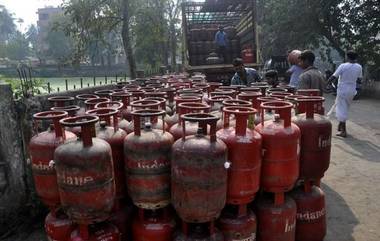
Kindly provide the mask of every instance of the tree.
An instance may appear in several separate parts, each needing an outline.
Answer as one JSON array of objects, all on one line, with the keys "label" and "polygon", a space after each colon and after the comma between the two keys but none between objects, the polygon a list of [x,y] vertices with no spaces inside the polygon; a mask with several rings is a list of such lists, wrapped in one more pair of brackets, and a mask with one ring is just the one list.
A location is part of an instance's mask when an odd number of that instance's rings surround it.
[{"label": "tree", "polygon": [[19,61],[23,60],[28,56],[29,52],[29,44],[25,36],[25,35],[18,31],[12,35],[8,41],[6,45],[6,54],[9,59]]},{"label": "tree", "polygon": [[49,25],[49,30],[46,37],[46,42],[48,45],[47,55],[57,61],[58,69],[70,60],[72,56],[73,50],[73,40],[68,36],[60,29],[55,26],[67,23],[68,19],[61,15],[56,15],[52,20]]},{"label": "tree", "polygon": [[260,15],[258,16],[260,27],[262,30],[260,37],[265,57],[277,54],[286,54],[286,51],[297,48],[303,49],[312,47],[317,48],[321,45],[325,45],[333,47],[343,57],[346,50],[353,48],[359,51],[365,60],[363,61],[374,60],[378,61],[379,51],[373,51],[379,49],[379,41],[375,38],[379,33],[380,2],[375,0],[289,0],[285,1],[281,0],[258,0],[258,6]]},{"label": "tree", "polygon": [[181,22],[179,18],[181,7],[182,0],[168,0],[167,12],[169,25],[169,41],[171,53],[171,64],[174,69],[176,66],[177,49],[178,45],[178,35],[180,34],[180,30],[178,26]]},{"label": "tree", "polygon": [[9,39],[16,31],[16,26],[14,22],[14,19],[11,13],[9,13],[5,6],[1,5],[0,6],[0,44],[3,43]]},{"label": "tree", "polygon": [[109,33],[116,30],[120,33],[123,43],[124,50],[127,58],[126,61],[129,66],[129,70],[131,78],[135,78],[136,74],[136,65],[134,55],[132,48],[132,39],[130,35],[130,24],[131,18],[130,12],[132,4],[129,0],[116,0],[112,1],[98,0],[87,1],[79,0],[64,0],[63,6],[65,13],[70,19],[70,23],[64,26],[65,32],[72,36],[76,43],[76,57],[77,59],[83,56],[87,48],[94,38],[100,41],[106,42],[105,40]]}]

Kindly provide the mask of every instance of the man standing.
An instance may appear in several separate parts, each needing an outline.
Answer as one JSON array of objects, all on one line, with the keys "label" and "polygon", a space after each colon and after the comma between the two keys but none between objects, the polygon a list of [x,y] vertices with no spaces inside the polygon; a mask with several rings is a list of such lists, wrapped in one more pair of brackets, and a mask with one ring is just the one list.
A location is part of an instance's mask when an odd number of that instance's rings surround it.
[{"label": "man standing", "polygon": [[235,72],[236,72],[231,81],[231,85],[244,85],[249,86],[251,83],[260,81],[260,77],[256,70],[252,68],[245,68],[243,61],[239,58],[233,60],[233,64]]},{"label": "man standing", "polygon": [[298,89],[299,79],[300,75],[302,74],[303,70],[298,64],[294,64],[287,70],[287,74],[290,74],[290,79],[289,86],[293,87]]},{"label": "man standing", "polygon": [[224,27],[223,26],[219,26],[219,30],[215,35],[215,42],[217,49],[217,51],[219,58],[223,58],[223,62],[225,63],[226,61],[226,57],[227,39],[227,35],[224,31]]},{"label": "man standing", "polygon": [[300,75],[299,80],[298,89],[318,89],[320,90],[320,94],[323,95],[323,91],[325,79],[322,73],[314,66],[315,56],[312,51],[308,50],[304,50],[301,54],[299,58],[300,62],[299,61],[299,66],[303,69],[303,73]]},{"label": "man standing", "polygon": [[347,62],[340,65],[335,72],[329,79],[329,82],[334,81],[338,79],[337,95],[336,100],[336,117],[339,122],[338,129],[339,133],[336,135],[342,137],[347,137],[346,122],[348,118],[348,114],[349,108],[356,94],[357,83],[360,83],[362,78],[362,66],[357,63],[357,53],[353,51],[347,51],[346,56]]}]

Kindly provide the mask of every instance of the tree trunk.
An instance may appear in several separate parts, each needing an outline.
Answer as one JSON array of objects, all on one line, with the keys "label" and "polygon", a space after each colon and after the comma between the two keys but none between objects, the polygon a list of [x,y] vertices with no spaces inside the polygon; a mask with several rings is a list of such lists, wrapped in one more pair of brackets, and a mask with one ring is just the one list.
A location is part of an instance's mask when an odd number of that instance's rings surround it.
[{"label": "tree trunk", "polygon": [[122,11],[123,15],[122,30],[122,37],[124,49],[126,56],[126,62],[128,63],[129,67],[130,78],[132,79],[136,78],[136,66],[135,57],[132,48],[130,36],[129,21],[129,0],[122,0]]},{"label": "tree trunk", "polygon": [[176,32],[174,21],[173,19],[170,24],[170,37],[171,55],[171,59],[172,71],[177,71],[176,68],[176,63],[177,49]]}]

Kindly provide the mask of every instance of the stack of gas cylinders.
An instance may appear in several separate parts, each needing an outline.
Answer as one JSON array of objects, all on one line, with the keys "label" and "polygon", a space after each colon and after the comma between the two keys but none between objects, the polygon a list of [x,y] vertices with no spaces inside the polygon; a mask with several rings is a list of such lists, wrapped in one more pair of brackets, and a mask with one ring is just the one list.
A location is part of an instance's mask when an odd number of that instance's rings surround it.
[{"label": "stack of gas cylinders", "polygon": [[323,99],[317,90],[295,90],[291,87],[271,88],[265,83],[255,83],[251,86],[223,86],[219,83],[207,83],[201,78],[190,79],[184,75],[170,75],[116,84],[113,89],[75,96],[60,96],[48,98],[52,105],[51,110],[34,114],[35,135],[30,142],[29,149],[36,190],[41,199],[50,209],[45,221],[45,228],[49,240],[62,241],[117,241],[239,241],[322,241],[326,233],[326,217],[325,196],[320,186],[321,180],[329,166],[331,146],[331,124],[324,116]]}]

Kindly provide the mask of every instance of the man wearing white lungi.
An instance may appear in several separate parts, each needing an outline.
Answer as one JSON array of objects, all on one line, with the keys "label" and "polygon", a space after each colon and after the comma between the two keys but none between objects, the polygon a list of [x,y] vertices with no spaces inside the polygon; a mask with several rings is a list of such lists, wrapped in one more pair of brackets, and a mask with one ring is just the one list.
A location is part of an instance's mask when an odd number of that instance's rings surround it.
[{"label": "man wearing white lungi", "polygon": [[356,92],[357,83],[360,83],[362,78],[362,67],[360,64],[356,63],[358,55],[353,51],[346,52],[347,62],[340,65],[332,76],[330,77],[329,82],[338,79],[337,95],[336,100],[336,116],[339,123],[338,128],[338,132],[337,136],[347,137],[346,122],[348,118],[348,114],[349,108],[352,102]]}]

